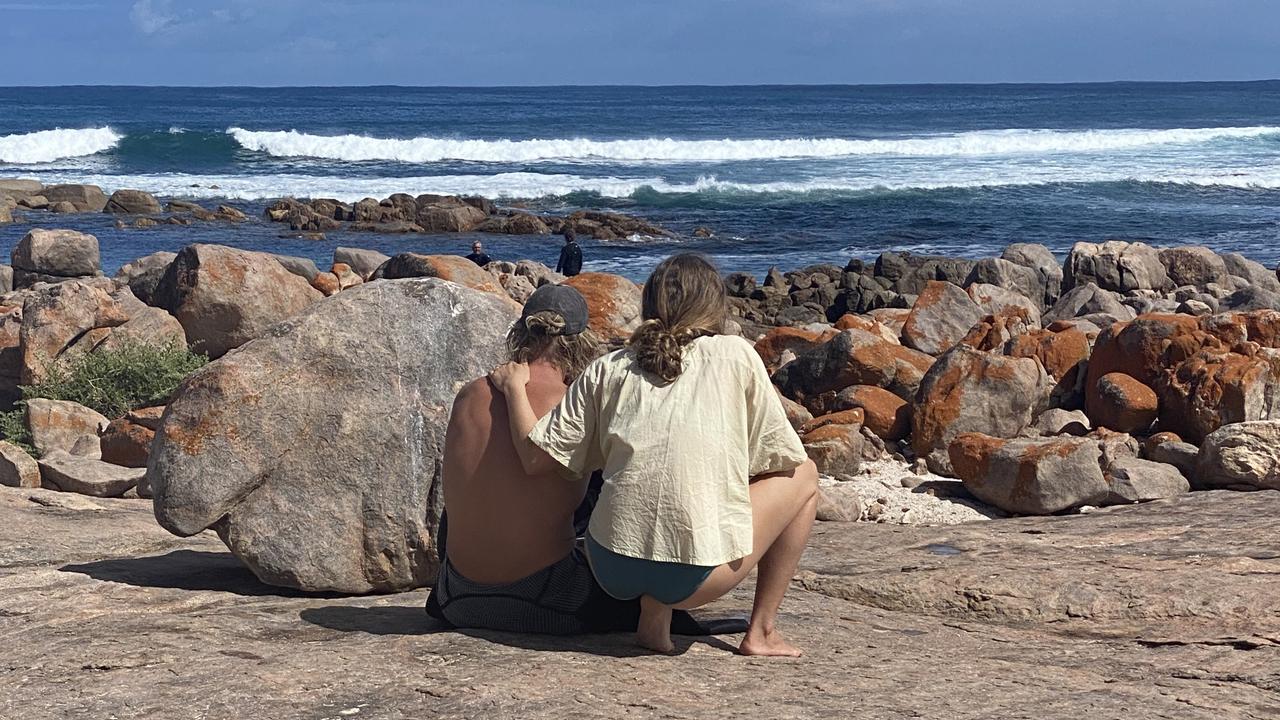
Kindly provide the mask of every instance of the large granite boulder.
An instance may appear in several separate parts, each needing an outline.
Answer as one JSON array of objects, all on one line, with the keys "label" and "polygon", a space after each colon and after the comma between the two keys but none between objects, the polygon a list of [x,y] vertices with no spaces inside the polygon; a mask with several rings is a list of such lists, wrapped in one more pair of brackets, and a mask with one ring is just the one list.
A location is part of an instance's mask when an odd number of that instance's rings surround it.
[{"label": "large granite boulder", "polygon": [[107,205],[108,199],[99,186],[93,185],[68,184],[45,187],[41,193],[46,199],[49,205],[65,204],[70,212],[93,213],[101,212]]},{"label": "large granite boulder", "polygon": [[1221,284],[1227,281],[1229,275],[1224,260],[1210,249],[1199,246],[1181,246],[1159,249],[1158,256],[1165,268],[1169,279],[1175,287],[1192,286],[1202,289],[1211,284]]},{"label": "large granite boulder", "polygon": [[263,334],[273,325],[301,311],[323,297],[306,280],[291,272],[272,256],[215,245],[197,244],[185,247],[167,269],[155,292],[153,303],[171,313],[181,324],[193,350],[206,353],[215,358]]},{"label": "large granite boulder", "polygon": [[40,469],[36,460],[29,455],[25,450],[7,441],[0,440],[0,486],[23,488],[39,488],[41,484]]},{"label": "large granite boulder", "polygon": [[123,189],[115,191],[108,200],[104,208],[104,212],[114,214],[141,215],[160,214],[163,210],[161,204],[152,194],[144,191]]},{"label": "large granite boulder", "polygon": [[982,501],[1010,512],[1028,515],[1048,515],[1084,505],[1095,505],[1104,501],[1112,492],[1101,468],[1102,456],[1099,444],[1095,439],[1073,437],[1004,439],[973,432],[958,435],[949,446],[950,464],[969,492]]},{"label": "large granite boulder", "polygon": [[138,485],[144,474],[144,470],[113,465],[94,458],[75,455],[62,451],[55,451],[41,457],[38,462],[44,486],[52,489],[96,497],[120,497]]},{"label": "large granite boulder", "polygon": [[1112,462],[1104,473],[1111,492],[1102,502],[1106,505],[1126,504],[1172,498],[1190,491],[1189,481],[1175,465],[1124,456]]},{"label": "large granite boulder", "polygon": [[1280,490],[1280,420],[1262,420],[1224,425],[1207,436],[1201,446],[1194,483],[1197,488],[1205,489],[1220,488],[1252,488]]},{"label": "large granite boulder", "polygon": [[1275,273],[1268,269],[1260,263],[1249,259],[1237,253],[1225,253],[1221,257],[1227,271],[1231,276],[1245,280],[1252,286],[1258,287],[1273,293],[1280,293],[1280,281]]},{"label": "large granite boulder", "polygon": [[184,537],[212,527],[235,554],[266,583],[309,590],[351,593],[398,591],[425,585],[434,577],[437,565],[434,535],[441,509],[440,460],[451,403],[462,384],[489,371],[505,358],[504,335],[519,313],[506,300],[435,278],[369,283],[317,303],[262,337],[200,370],[183,383],[166,412],[151,452],[147,473],[157,519],[168,530]]},{"label": "large granite boulder", "polygon": [[1140,242],[1108,241],[1100,244],[1081,242],[1076,243],[1068,255],[1064,267],[1063,290],[1070,290],[1091,282],[1104,290],[1124,293],[1134,290],[1163,290],[1169,283],[1167,272],[1157,249]]},{"label": "large granite boulder", "polygon": [[363,279],[368,280],[378,268],[388,261],[390,257],[378,251],[363,249],[343,247],[337,247],[334,252],[334,264],[344,264],[348,266]]},{"label": "large granite boulder", "polygon": [[1050,307],[1057,301],[1061,294],[1064,276],[1062,266],[1050,250],[1044,245],[1029,243],[1015,243],[1006,247],[1001,256],[1002,259],[1031,269],[1036,272],[1044,291],[1043,298],[1033,298],[1044,308]]},{"label": "large granite boulder", "polygon": [[954,438],[964,432],[976,432],[1000,438],[1011,438],[1019,434],[1044,409],[1051,383],[1045,370],[1036,359],[1016,358],[980,351],[966,345],[959,345],[938,359],[925,375],[913,403],[912,414],[912,447],[917,455],[926,459],[931,470],[939,474],[954,475],[947,449]]},{"label": "large granite boulder", "polygon": [[453,282],[502,297],[507,297],[506,293],[494,277],[485,270],[464,257],[449,255],[426,255],[414,253],[402,253],[393,257],[380,268],[378,277],[386,279],[425,278],[437,278]]},{"label": "large granite boulder", "polygon": [[12,265],[14,269],[14,286],[20,288],[28,287],[38,282],[58,282],[66,279],[101,275],[101,264],[98,240],[95,236],[70,230],[49,230],[37,228],[28,232],[12,250]]},{"label": "large granite boulder", "polygon": [[1044,307],[1047,293],[1045,286],[1046,279],[1038,270],[1001,258],[985,258],[977,262],[964,284],[967,288],[975,284],[992,285],[1018,294],[1032,301],[1034,306],[1038,311]]},{"label": "large granite boulder", "polygon": [[108,427],[109,419],[89,408],[73,402],[38,398],[32,398],[26,402],[26,422],[30,431],[33,445],[43,456],[59,450],[72,455],[97,459],[101,458],[100,435]]},{"label": "large granite boulder", "polygon": [[135,260],[122,266],[114,278],[118,284],[128,285],[135,297],[145,303],[150,304],[155,293],[168,268],[177,257],[177,253],[160,251]]},{"label": "large granite boulder", "polygon": [[[108,336],[113,328],[123,325],[129,321],[128,311],[118,300],[102,288],[83,281],[71,281],[42,287],[29,293],[24,302],[19,337],[20,377],[23,384],[36,384],[45,380],[54,363],[73,359],[92,350]],[[102,278],[103,284],[111,282]]]},{"label": "large granite boulder", "polygon": [[564,284],[576,289],[585,297],[590,313],[590,326],[595,333],[605,340],[619,340],[628,338],[641,323],[642,297],[641,288],[627,278],[607,273],[585,272],[566,280]]},{"label": "large granite boulder", "polygon": [[934,362],[933,357],[888,341],[874,333],[855,328],[842,331],[824,344],[802,354],[778,370],[772,379],[786,397],[801,403],[826,393],[834,393],[854,385],[870,385],[883,388],[908,401],[914,397],[926,372]]},{"label": "large granite boulder", "polygon": [[902,340],[907,347],[935,356],[945,352],[957,344],[982,317],[984,313],[969,295],[957,285],[941,281],[929,281],[919,295],[903,327]]},{"label": "large granite boulder", "polygon": [[1101,426],[1120,433],[1142,433],[1150,429],[1158,415],[1159,400],[1154,390],[1127,374],[1116,372],[1100,376],[1091,392],[1090,418],[1095,426]]},{"label": "large granite boulder", "polygon": [[1123,303],[1117,293],[1104,289],[1092,283],[1085,283],[1076,286],[1063,294],[1050,310],[1044,313],[1042,320],[1045,324],[1077,318],[1102,319],[1098,326],[1104,327],[1119,321],[1132,319],[1136,314],[1134,310]]}]

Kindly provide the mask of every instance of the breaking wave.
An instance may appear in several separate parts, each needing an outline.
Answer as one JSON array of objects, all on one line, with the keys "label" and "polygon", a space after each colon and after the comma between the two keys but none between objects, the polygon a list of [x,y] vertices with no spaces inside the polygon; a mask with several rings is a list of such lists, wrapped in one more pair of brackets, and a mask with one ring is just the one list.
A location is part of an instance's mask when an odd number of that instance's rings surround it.
[{"label": "breaking wave", "polygon": [[0,136],[0,163],[23,164],[41,164],[69,158],[93,155],[113,149],[124,138],[108,127],[82,129],[58,129]]},{"label": "breaking wave", "polygon": [[1079,130],[1018,129],[969,132],[936,136],[883,139],[849,139],[827,138],[685,140],[662,138],[615,140],[572,139],[480,140],[437,138],[390,139],[356,135],[325,136],[290,131],[252,131],[233,127],[227,131],[243,148],[279,157],[303,157],[356,162],[379,161],[426,163],[445,161],[506,162],[566,161],[607,162],[715,162],[860,156],[965,157],[1103,152],[1170,145],[1190,145],[1228,140],[1280,139],[1280,126],[1261,126],[1236,128]]}]

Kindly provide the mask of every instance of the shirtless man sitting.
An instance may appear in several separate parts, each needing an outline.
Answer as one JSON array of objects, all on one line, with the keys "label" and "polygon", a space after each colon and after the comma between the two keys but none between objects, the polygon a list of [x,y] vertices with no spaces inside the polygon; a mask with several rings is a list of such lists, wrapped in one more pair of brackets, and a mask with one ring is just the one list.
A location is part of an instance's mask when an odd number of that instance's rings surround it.
[{"label": "shirtless man sitting", "polygon": [[[464,387],[455,400],[446,437],[443,464],[443,486],[447,525],[441,569],[428,606],[428,614],[456,627],[536,633],[563,634],[634,630],[639,613],[639,603],[614,600],[602,591],[592,575],[583,552],[577,547],[574,517],[587,489],[587,477],[569,483],[559,474],[527,475],[511,441],[506,401],[483,376]],[[568,286],[548,285],[536,290],[507,337],[513,361],[530,363],[528,394],[535,413],[545,415],[560,401],[571,383],[600,352],[600,342],[587,327],[588,307],[580,294]],[[688,614],[673,618],[673,633],[690,635],[707,634]],[[721,631],[741,631],[726,625]]]}]

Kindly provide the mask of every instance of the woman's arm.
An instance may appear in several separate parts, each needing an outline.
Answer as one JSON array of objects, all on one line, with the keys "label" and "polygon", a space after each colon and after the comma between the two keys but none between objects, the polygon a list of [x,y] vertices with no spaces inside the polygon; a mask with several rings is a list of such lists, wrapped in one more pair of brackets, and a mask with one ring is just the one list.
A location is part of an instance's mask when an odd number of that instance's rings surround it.
[{"label": "woman's arm", "polygon": [[552,456],[533,443],[529,437],[539,419],[531,406],[526,387],[529,380],[528,364],[509,362],[494,370],[489,377],[497,389],[504,395],[507,406],[512,440],[526,473],[532,475],[545,474],[559,469],[560,465]]}]

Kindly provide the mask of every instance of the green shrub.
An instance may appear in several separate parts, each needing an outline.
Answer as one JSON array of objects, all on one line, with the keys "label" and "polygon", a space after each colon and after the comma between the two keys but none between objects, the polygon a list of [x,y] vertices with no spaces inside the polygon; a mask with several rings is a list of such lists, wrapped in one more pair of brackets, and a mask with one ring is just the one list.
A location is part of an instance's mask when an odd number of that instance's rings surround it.
[{"label": "green shrub", "polygon": [[31,434],[25,420],[25,409],[20,405],[17,409],[11,411],[0,413],[0,437],[21,448],[34,457],[39,457],[38,453],[32,444]]},{"label": "green shrub", "polygon": [[134,409],[166,402],[184,378],[208,362],[208,358],[174,344],[163,346],[133,343],[110,350],[87,354],[70,363],[60,363],[53,365],[45,382],[21,387],[23,399],[14,410],[0,413],[0,437],[22,448],[33,456],[38,457],[26,420],[25,400],[36,398],[70,401],[90,408],[109,418],[119,417]]},{"label": "green shrub", "polygon": [[208,362],[207,357],[174,344],[163,346],[138,343],[131,343],[109,350],[87,354],[69,363],[58,363],[53,366],[44,382],[21,388],[24,399],[41,398],[70,401],[90,408],[109,418],[116,418],[134,409],[166,402],[184,378]]}]

